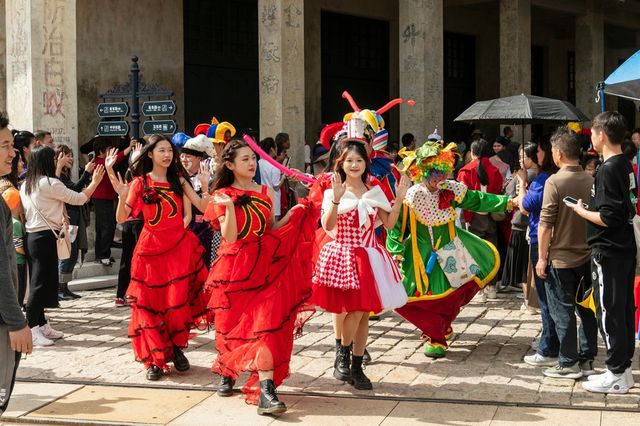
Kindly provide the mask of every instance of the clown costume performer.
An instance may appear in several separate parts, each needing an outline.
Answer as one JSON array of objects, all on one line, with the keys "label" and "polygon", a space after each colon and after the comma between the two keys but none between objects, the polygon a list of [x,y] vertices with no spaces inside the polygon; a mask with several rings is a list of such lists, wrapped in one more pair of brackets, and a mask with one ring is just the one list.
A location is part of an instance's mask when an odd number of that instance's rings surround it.
[{"label": "clown costume performer", "polygon": [[420,329],[430,340],[425,346],[425,355],[434,358],[444,357],[447,346],[445,335],[450,332],[451,323],[459,313],[461,308],[469,302],[477,292],[493,279],[499,269],[499,254],[494,246],[466,231],[455,227],[456,207],[475,212],[502,212],[511,209],[511,202],[507,197],[468,190],[465,185],[445,178],[453,171],[456,158],[455,143],[442,148],[440,142],[427,142],[415,151],[401,150],[402,162],[400,167],[416,184],[408,190],[400,217],[394,228],[387,233],[387,249],[401,268],[404,287],[408,296],[408,304],[395,310],[401,315]]}]

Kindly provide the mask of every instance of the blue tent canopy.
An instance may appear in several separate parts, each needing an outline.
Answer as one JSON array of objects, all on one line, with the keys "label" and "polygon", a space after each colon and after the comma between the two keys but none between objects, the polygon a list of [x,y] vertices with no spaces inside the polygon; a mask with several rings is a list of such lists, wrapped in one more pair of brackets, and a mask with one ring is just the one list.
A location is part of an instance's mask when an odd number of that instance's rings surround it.
[{"label": "blue tent canopy", "polygon": [[622,97],[638,101],[640,100],[640,50],[628,59],[613,72],[608,77],[604,82],[604,93],[611,95]]}]

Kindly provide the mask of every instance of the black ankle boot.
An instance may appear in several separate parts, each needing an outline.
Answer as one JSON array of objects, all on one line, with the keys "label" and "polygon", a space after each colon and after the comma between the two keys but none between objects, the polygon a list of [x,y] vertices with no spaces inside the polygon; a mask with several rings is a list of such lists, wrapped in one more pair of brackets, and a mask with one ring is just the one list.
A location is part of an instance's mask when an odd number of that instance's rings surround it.
[{"label": "black ankle boot", "polygon": [[146,373],[146,376],[147,380],[151,381],[155,381],[159,380],[162,376],[163,373],[161,369],[155,365],[151,365],[148,369]]},{"label": "black ankle boot", "polygon": [[233,395],[233,388],[235,384],[235,380],[228,376],[221,376],[221,380],[217,390],[217,394],[222,397],[227,397]]},{"label": "black ankle boot", "polygon": [[353,363],[351,369],[351,383],[356,389],[361,390],[372,390],[372,384],[368,377],[364,373],[362,364],[363,360],[363,356],[353,356]]},{"label": "black ankle boot", "polygon": [[72,292],[68,287],[68,283],[63,283],[62,285],[61,283],[62,289],[62,291],[64,294],[72,299],[77,299],[81,298],[81,296],[77,294]]},{"label": "black ankle boot", "polygon": [[259,415],[284,413],[287,409],[286,405],[282,402],[278,400],[273,380],[268,379],[260,381],[260,397],[257,412]]},{"label": "black ankle boot", "polygon": [[338,351],[335,368],[333,374],[336,379],[343,381],[351,381],[351,372],[350,368],[351,362],[351,350],[349,346],[341,346],[340,350]]},{"label": "black ankle boot", "polygon": [[183,352],[180,348],[174,345],[173,350],[174,350],[173,361],[174,366],[177,371],[182,372],[186,371],[190,368],[190,364]]}]

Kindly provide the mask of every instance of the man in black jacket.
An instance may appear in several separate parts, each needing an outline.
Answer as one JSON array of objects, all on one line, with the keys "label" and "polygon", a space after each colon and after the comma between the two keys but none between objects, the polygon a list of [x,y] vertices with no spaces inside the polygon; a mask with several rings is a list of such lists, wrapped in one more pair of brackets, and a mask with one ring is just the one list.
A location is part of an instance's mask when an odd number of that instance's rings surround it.
[{"label": "man in black jacket", "polygon": [[637,202],[637,190],[636,179],[630,161],[622,154],[621,146],[626,130],[625,119],[617,112],[603,112],[592,120],[592,145],[603,157],[604,161],[597,172],[588,207],[584,208],[581,201],[569,205],[578,215],[587,220],[587,242],[591,249],[591,273],[599,328],[607,349],[606,370],[603,374],[588,377],[589,381],[583,382],[583,386],[587,391],[605,393],[626,393],[635,385],[631,370],[631,362],[635,348],[633,287],[636,262],[636,246],[632,222]]},{"label": "man in black jacket", "polygon": [[[32,350],[32,339],[30,330],[18,302],[17,291],[18,287],[17,270],[12,234],[12,224],[11,213],[3,198],[0,196],[0,416],[6,410],[15,380],[15,376],[21,353],[29,354]],[[11,164],[15,154],[12,134],[7,127],[8,121],[4,115],[0,114],[0,176],[5,176],[11,172]]]}]

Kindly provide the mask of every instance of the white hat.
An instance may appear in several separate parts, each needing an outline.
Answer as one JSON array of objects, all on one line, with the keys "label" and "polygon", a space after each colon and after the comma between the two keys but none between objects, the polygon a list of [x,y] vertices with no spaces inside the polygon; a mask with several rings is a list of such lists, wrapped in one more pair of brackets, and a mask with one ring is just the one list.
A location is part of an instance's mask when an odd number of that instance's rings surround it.
[{"label": "white hat", "polygon": [[208,138],[203,134],[194,137],[187,140],[185,144],[181,149],[182,153],[203,157],[207,155],[210,157],[214,157],[215,152],[213,148],[212,139]]}]

